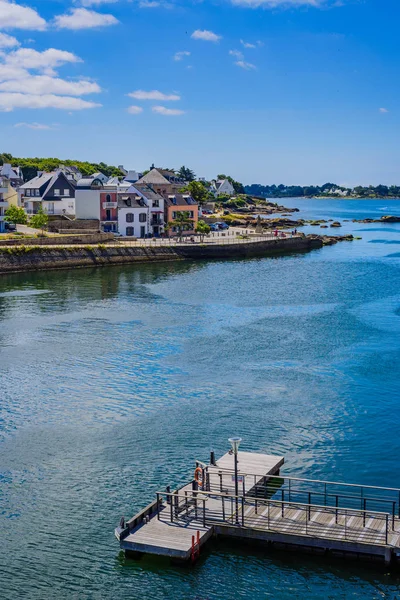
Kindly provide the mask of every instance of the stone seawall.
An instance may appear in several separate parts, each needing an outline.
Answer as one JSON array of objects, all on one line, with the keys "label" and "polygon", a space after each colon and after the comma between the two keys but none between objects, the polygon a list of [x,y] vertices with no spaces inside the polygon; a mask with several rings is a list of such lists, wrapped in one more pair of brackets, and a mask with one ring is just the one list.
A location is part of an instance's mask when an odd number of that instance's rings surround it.
[{"label": "stone seawall", "polygon": [[16,272],[83,267],[100,266],[116,264],[155,262],[182,260],[201,260],[260,257],[291,252],[306,251],[322,247],[322,241],[306,238],[285,238],[287,239],[227,244],[203,244],[145,247],[111,247],[101,248],[94,246],[93,248],[83,247],[54,248],[48,247],[20,247],[0,249],[0,274]]},{"label": "stone seawall", "polygon": [[82,234],[80,233],[76,235],[64,235],[61,237],[45,237],[19,238],[0,240],[0,247],[14,247],[15,245],[34,246],[80,245],[106,243],[115,241],[115,236],[111,233],[100,233]]}]

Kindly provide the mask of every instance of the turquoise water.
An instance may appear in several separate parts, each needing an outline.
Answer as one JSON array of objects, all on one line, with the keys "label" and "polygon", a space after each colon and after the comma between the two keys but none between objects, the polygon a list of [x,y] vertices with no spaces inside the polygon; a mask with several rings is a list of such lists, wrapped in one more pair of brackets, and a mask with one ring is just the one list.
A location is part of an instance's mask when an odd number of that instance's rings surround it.
[{"label": "turquoise water", "polygon": [[[268,553],[218,543],[193,569],[178,569],[161,560],[126,561],[112,533],[122,514],[129,517],[153,498],[154,491],[167,484],[179,484],[192,475],[194,458],[207,459],[211,448],[219,455],[226,451],[230,434],[241,434],[245,450],[284,454],[286,474],[400,487],[399,383],[400,357],[400,225],[369,225],[346,222],[338,233],[350,231],[364,239],[298,255],[256,260],[133,266],[9,276],[0,279],[1,402],[0,407],[0,577],[2,598],[63,599],[242,599],[399,598],[400,576],[384,570],[292,554]],[[397,201],[292,201],[306,218],[349,219],[400,213]]]}]

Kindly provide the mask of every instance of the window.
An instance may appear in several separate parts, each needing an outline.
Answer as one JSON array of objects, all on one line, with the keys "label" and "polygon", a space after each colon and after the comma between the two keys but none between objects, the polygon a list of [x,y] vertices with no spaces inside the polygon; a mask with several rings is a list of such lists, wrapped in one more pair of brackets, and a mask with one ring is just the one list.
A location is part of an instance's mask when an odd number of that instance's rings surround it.
[{"label": "window", "polygon": [[54,196],[60,196],[60,189],[54,189]]},{"label": "window", "polygon": [[64,189],[64,196],[70,196],[70,190],[68,189]]},{"label": "window", "polygon": [[127,227],[126,230],[126,236],[132,236],[134,235],[134,231],[133,227]]},{"label": "window", "polygon": [[176,217],[176,213],[177,215],[176,211],[173,211],[172,213],[172,217],[175,221]]},{"label": "window", "polygon": [[159,200],[154,200],[153,203],[153,207],[159,207]]},{"label": "window", "polygon": [[194,216],[194,212],[192,211],[190,211],[190,218],[192,218],[193,220]]},{"label": "window", "polygon": [[35,190],[35,195],[39,197],[40,195],[40,190],[38,189]]},{"label": "window", "polygon": [[127,213],[126,216],[126,222],[131,223],[134,221],[134,214],[132,213]]},{"label": "window", "polygon": [[139,222],[143,223],[146,222],[147,218],[147,217],[146,213],[140,213],[139,216]]},{"label": "window", "polygon": [[31,195],[31,191],[32,190],[28,189],[26,191],[26,196],[30,197],[29,196]]},{"label": "window", "polygon": [[108,194],[106,196],[106,202],[111,202],[111,196],[112,195]]},{"label": "window", "polygon": [[129,207],[133,206],[132,205],[131,199],[129,197],[126,201],[126,205]]}]

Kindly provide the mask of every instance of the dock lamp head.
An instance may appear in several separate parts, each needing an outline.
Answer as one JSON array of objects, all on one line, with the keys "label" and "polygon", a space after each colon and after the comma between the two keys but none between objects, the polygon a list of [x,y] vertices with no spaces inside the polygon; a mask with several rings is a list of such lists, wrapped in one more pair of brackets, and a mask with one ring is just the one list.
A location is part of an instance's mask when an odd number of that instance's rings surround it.
[{"label": "dock lamp head", "polygon": [[233,438],[229,438],[229,442],[231,443],[233,454],[237,455],[240,443],[241,443],[242,439],[243,438],[237,437],[231,437]]}]

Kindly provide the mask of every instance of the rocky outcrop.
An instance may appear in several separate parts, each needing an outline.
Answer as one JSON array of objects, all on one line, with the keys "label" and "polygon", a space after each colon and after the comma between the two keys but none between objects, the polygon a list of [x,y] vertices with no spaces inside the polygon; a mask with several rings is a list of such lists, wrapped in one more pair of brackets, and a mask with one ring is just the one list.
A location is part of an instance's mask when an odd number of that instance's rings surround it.
[{"label": "rocky outcrop", "polygon": [[400,223],[400,216],[385,215],[378,219],[353,219],[353,222],[362,223]]},{"label": "rocky outcrop", "polygon": [[342,227],[341,223],[337,221],[330,223],[330,227],[335,228],[337,228]]},{"label": "rocky outcrop", "polygon": [[332,236],[324,235],[308,234],[307,238],[315,239],[319,239],[322,241],[322,245],[325,246],[333,245],[339,242],[346,241],[352,241],[356,238],[351,234],[340,236]]}]

